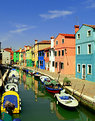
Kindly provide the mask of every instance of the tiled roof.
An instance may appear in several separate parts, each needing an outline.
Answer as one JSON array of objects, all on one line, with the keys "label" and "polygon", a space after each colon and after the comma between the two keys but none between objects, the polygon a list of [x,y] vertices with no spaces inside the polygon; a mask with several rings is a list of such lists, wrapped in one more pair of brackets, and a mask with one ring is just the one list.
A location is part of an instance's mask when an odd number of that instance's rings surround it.
[{"label": "tiled roof", "polygon": [[16,51],[14,52],[21,52],[18,50]]},{"label": "tiled roof", "polygon": [[51,44],[51,41],[49,40],[43,40],[38,43],[39,44]]},{"label": "tiled roof", "polygon": [[12,49],[10,48],[6,48],[3,50],[9,51],[7,52],[12,52]]},{"label": "tiled roof", "polygon": [[62,35],[66,37],[75,37],[75,34],[65,34],[59,33],[59,35]]},{"label": "tiled roof", "polygon": [[91,25],[83,24],[84,25],[95,29],[95,25]]}]

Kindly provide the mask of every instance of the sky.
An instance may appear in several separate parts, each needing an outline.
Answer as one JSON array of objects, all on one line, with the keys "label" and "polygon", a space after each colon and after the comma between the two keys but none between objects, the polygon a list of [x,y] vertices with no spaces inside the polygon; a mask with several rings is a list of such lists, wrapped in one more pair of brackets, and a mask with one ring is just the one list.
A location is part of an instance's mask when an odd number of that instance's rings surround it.
[{"label": "sky", "polygon": [[17,49],[22,48],[26,45],[30,45],[31,46],[34,44],[35,40],[38,40],[38,42],[44,40],[50,40],[50,37],[53,36],[56,38],[59,33],[75,34],[74,27],[74,25],[77,25],[82,26],[82,24],[86,24],[95,25],[95,0],[0,0],[0,40],[2,44],[2,48],[11,47],[12,49],[19,50]]}]

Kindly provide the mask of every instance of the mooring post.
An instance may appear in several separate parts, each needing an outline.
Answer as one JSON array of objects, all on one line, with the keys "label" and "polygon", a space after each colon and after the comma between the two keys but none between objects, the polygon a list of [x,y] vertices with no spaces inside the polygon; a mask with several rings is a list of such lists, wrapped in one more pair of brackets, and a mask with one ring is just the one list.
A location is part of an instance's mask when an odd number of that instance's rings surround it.
[{"label": "mooring post", "polygon": [[82,90],[80,94],[80,97],[79,102],[80,102],[83,91],[85,86],[85,85],[84,83]]}]

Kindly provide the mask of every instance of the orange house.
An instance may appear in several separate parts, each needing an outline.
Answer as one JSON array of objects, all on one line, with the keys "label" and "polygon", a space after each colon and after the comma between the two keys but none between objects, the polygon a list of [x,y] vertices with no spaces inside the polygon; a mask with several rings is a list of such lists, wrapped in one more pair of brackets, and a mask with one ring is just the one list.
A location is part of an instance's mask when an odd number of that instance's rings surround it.
[{"label": "orange house", "polygon": [[59,33],[59,35],[55,38],[54,42],[55,52],[55,72],[59,72],[65,75],[75,75],[75,34],[63,34]]}]

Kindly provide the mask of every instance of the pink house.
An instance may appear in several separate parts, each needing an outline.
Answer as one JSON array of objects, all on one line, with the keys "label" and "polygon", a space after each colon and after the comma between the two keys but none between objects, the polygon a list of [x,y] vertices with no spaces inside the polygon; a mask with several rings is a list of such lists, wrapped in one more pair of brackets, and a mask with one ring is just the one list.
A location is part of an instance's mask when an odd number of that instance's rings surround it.
[{"label": "pink house", "polygon": [[75,75],[75,34],[61,34],[61,33],[55,38],[54,42],[55,52],[55,72],[59,72],[66,75],[68,74],[69,75]]}]

